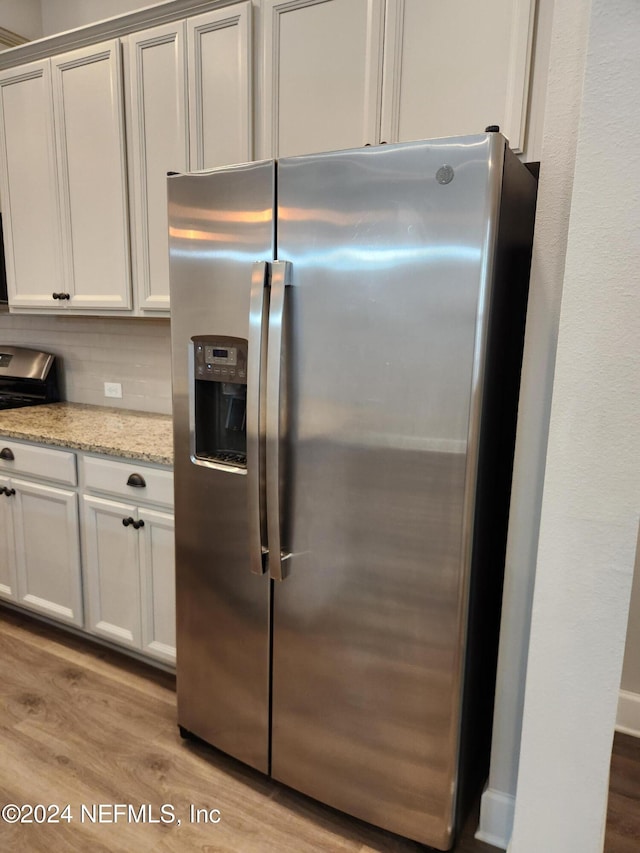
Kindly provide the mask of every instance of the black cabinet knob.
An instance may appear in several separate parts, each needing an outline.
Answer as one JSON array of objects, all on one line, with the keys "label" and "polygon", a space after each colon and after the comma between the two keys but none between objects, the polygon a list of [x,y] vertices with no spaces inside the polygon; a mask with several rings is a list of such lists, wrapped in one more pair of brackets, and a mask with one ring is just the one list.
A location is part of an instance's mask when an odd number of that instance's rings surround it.
[{"label": "black cabinet knob", "polygon": [[53,294],[52,292],[52,297],[54,300],[58,300],[60,298],[60,294],[55,292]]},{"label": "black cabinet knob", "polygon": [[70,294],[68,293],[61,293],[59,296],[59,298],[65,300],[69,300],[70,298]]},{"label": "black cabinet knob", "polygon": [[141,528],[145,526],[144,520],[140,520],[136,522],[133,522],[133,525],[136,530]]},{"label": "black cabinet knob", "polygon": [[13,461],[15,458],[13,453],[11,449],[4,447],[0,452],[0,459],[8,461]]},{"label": "black cabinet knob", "polygon": [[131,525],[135,526],[135,522],[133,518],[130,517],[126,517],[122,519],[122,522],[123,526],[127,527]]},{"label": "black cabinet knob", "polygon": [[138,473],[132,473],[129,477],[127,481],[127,485],[135,487],[146,487],[146,482],[143,476]]},{"label": "black cabinet knob", "polygon": [[10,489],[4,486],[0,488],[0,493],[1,493],[8,497],[16,494],[14,487]]}]

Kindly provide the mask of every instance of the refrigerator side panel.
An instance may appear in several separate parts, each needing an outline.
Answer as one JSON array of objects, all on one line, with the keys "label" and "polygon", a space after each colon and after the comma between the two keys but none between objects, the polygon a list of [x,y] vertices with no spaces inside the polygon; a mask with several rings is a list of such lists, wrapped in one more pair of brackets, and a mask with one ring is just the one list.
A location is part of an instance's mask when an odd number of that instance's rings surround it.
[{"label": "refrigerator side panel", "polygon": [[478,407],[477,333],[485,306],[489,225],[502,176],[502,151],[494,134],[460,140],[389,146],[279,161],[278,172],[278,259],[292,262],[292,284],[288,293],[288,459],[290,488],[287,511],[288,577],[274,589],[272,772],[277,779],[350,814],[444,850],[453,839],[469,571],[469,548],[477,432],[470,428]]},{"label": "refrigerator side panel", "polygon": [[[195,383],[194,372],[209,370],[203,353],[209,361],[222,354],[214,341],[241,341],[240,353],[245,359],[249,330],[250,303],[253,262],[272,259],[274,163],[258,163],[202,174],[173,176],[168,179],[170,234],[171,318],[175,472],[178,721],[181,727],[261,771],[268,772],[269,732],[270,587],[267,575],[251,574],[248,478],[246,468],[196,458],[194,393],[203,391],[201,410],[206,416],[209,391],[221,391],[236,406],[226,416],[239,437],[243,386]],[[210,415],[198,440],[202,448],[213,456],[215,418]],[[202,353],[194,355],[194,338],[204,343]]]}]

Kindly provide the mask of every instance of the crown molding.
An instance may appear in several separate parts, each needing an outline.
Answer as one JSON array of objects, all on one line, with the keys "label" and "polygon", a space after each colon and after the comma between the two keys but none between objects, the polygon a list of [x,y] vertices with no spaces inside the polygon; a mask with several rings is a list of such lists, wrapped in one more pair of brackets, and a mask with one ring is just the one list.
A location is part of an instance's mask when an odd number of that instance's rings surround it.
[{"label": "crown molding", "polygon": [[[121,37],[146,28],[170,22],[234,4],[235,0],[169,0],[166,2],[100,21],[95,23],[26,43],[12,42],[16,45],[0,52],[0,69],[3,69],[45,58],[64,52],[107,40]],[[3,34],[9,32],[0,28],[0,42]]]}]

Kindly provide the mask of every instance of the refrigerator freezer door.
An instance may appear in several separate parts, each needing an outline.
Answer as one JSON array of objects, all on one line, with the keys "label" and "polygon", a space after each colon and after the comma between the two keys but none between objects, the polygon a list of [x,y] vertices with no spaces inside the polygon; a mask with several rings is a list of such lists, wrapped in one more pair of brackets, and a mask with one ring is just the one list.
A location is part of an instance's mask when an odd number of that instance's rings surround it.
[{"label": "refrigerator freezer door", "polygon": [[[253,574],[262,557],[249,551],[261,545],[256,533],[255,512],[260,503],[248,490],[262,485],[260,473],[194,458],[193,338],[227,338],[255,342],[261,337],[249,326],[256,261],[270,261],[273,256],[273,219],[274,163],[256,163],[205,174],[169,177],[169,193],[175,466],[176,563],[178,657],[177,664],[178,722],[182,727],[263,772],[268,772],[270,582],[267,575]],[[250,402],[258,395],[252,383],[259,381],[260,359],[248,357],[248,395]],[[237,384],[221,390],[240,399]],[[250,433],[249,451],[256,441]],[[212,361],[219,351],[211,346]],[[250,451],[248,463],[257,455]]]},{"label": "refrigerator freezer door", "polygon": [[390,146],[283,160],[278,165],[278,258],[293,265],[289,305],[291,342],[288,470],[290,483],[288,576],[274,590],[272,775],[282,782],[353,815],[444,850],[450,844],[454,810],[469,563],[469,542],[477,432],[478,380],[487,271],[502,170],[504,140],[493,133],[459,141]]}]

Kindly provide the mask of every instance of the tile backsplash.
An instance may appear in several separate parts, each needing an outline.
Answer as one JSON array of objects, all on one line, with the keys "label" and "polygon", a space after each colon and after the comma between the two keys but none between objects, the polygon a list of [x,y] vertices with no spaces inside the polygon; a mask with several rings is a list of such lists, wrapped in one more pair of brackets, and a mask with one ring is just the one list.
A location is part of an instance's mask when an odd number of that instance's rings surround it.
[{"label": "tile backsplash", "polygon": [[[2,314],[0,318],[0,344],[26,346],[53,353],[60,358],[61,392],[63,399],[74,402],[121,407],[129,409],[169,414],[171,410],[170,320],[156,319],[38,316]],[[116,382],[122,385],[122,399],[104,398],[104,382]]]}]

